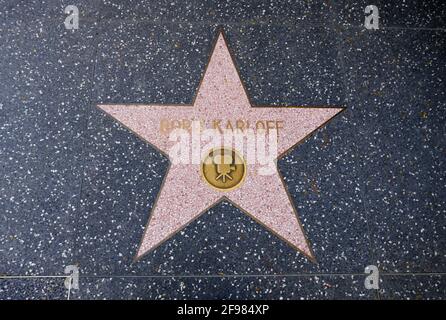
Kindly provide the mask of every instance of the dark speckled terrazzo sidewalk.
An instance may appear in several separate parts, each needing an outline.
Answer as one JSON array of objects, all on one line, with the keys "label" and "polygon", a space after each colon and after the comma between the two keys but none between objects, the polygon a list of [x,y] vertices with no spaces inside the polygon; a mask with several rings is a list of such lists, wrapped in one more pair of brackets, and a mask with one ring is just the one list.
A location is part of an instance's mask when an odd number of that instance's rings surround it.
[{"label": "dark speckled terrazzo sidewalk", "polygon": [[[92,1],[76,0],[22,1],[0,0],[0,299],[446,299],[446,218],[445,151],[446,1],[373,2],[380,10],[380,30],[366,30],[363,26],[365,1],[198,1],[120,1]],[[132,261],[169,163],[165,157],[95,107],[99,103],[192,103],[219,26],[223,27],[250,98],[255,105],[330,105],[347,107],[345,111],[277,163],[290,192],[318,263],[312,263],[228,202],[220,203],[137,263]],[[80,30],[65,30],[63,9],[70,4],[80,7]],[[364,288],[364,268],[369,265],[377,265],[381,273],[379,290]],[[77,264],[80,269],[79,289],[64,289],[64,267]]]}]

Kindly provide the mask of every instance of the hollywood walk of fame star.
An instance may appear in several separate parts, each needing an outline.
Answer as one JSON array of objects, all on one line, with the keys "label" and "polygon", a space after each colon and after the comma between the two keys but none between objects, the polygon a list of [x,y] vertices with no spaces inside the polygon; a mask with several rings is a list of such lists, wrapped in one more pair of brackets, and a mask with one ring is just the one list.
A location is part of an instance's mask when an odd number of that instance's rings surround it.
[{"label": "hollywood walk of fame star", "polygon": [[[228,178],[224,181],[236,186],[227,190],[219,190],[209,185],[203,177],[203,170],[199,164],[175,164],[171,163],[152,211],[135,258],[137,260],[182,229],[222,199],[229,201],[281,239],[313,261],[315,259],[298,218],[295,208],[276,166],[274,168],[274,174],[266,175],[259,174],[258,164],[247,164],[246,175],[239,182],[233,184],[231,172],[236,166],[228,166],[223,174]],[[278,131],[278,143],[277,158],[282,157],[284,153],[307,137],[344,109],[336,107],[252,107],[226,42],[224,34],[220,31],[217,37],[209,60],[192,105],[137,105],[133,104],[117,105],[104,104],[97,106],[140,137],[167,155],[172,145],[168,135],[160,133],[160,123],[168,119],[242,119],[253,124],[260,120],[271,119],[279,119],[282,127]],[[216,176],[222,181],[222,174]]]}]

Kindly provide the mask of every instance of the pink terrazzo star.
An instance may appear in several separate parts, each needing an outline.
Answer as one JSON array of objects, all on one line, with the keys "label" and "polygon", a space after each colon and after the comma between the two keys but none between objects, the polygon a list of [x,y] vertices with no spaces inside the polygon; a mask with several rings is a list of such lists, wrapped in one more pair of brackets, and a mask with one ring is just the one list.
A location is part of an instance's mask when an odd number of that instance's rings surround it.
[{"label": "pink terrazzo star", "polygon": [[[201,119],[206,121],[216,119],[228,120],[243,119],[253,124],[260,120],[271,119],[282,121],[282,127],[278,132],[277,158],[322,126],[342,110],[341,108],[305,107],[252,107],[226,43],[223,33],[220,31],[193,104],[184,106],[172,105],[98,105],[102,109],[140,137],[167,155],[174,142],[169,140],[169,136],[160,132],[160,124],[163,119]],[[273,174],[263,175],[259,173],[259,164],[248,162],[246,178],[239,187],[229,191],[220,191],[207,184],[201,175],[199,164],[171,164],[153,208],[136,256],[136,260],[155,248],[197,218],[208,209],[222,199],[229,200],[256,221],[313,261],[314,257],[305,236],[296,211],[276,166]]]}]

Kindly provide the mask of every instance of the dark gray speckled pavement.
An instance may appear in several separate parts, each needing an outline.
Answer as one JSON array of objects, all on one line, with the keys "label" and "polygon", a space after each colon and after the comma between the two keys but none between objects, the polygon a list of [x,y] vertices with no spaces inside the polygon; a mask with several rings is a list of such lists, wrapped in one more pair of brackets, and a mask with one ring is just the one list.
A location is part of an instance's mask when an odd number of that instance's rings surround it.
[{"label": "dark gray speckled pavement", "polygon": [[[366,30],[363,26],[365,1],[274,1],[148,1],[93,1],[75,0],[24,1],[0,0],[0,299],[294,299],[444,299],[446,295],[446,220],[445,151],[446,3],[442,1],[374,1],[380,10],[380,30]],[[169,163],[165,157],[94,107],[99,103],[190,103],[198,87],[218,26],[222,26],[253,104],[286,105],[342,105],[346,110],[278,163],[318,262],[310,262],[229,203],[221,202],[157,249],[136,263],[132,260]],[[80,287],[69,292],[63,286],[64,267],[75,264],[80,267]],[[63,9],[70,3],[80,7],[80,29],[65,30]],[[364,267],[375,264],[380,270],[380,288],[369,290],[364,287]]]}]

